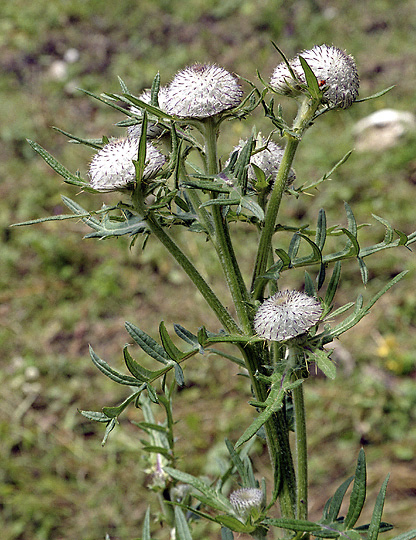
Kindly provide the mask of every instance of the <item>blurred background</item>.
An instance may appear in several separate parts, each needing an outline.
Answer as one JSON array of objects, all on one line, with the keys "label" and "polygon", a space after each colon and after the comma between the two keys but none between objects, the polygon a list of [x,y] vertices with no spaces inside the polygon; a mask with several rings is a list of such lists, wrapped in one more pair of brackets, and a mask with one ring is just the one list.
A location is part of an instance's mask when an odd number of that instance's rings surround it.
[{"label": "blurred background", "polygon": [[[115,2],[92,0],[16,0],[3,4],[0,19],[0,227],[0,328],[2,393],[0,423],[0,528],[3,540],[103,539],[108,532],[111,538],[124,540],[140,537],[143,514],[152,495],[147,489],[140,449],[141,432],[131,423],[142,419],[138,410],[128,411],[104,448],[101,444],[104,426],[88,422],[77,409],[97,410],[118,403],[128,394],[95,370],[88,355],[88,343],[116,369],[123,369],[121,350],[128,337],[122,325],[126,319],[156,337],[161,318],[170,329],[177,321],[194,332],[203,324],[215,331],[219,326],[176,266],[152,239],[142,253],[140,242],[130,251],[126,239],[97,242],[81,238],[89,231],[82,223],[68,222],[9,229],[8,224],[64,212],[61,193],[97,210],[103,201],[114,201],[114,196],[80,194],[65,184],[31,149],[25,138],[36,140],[71,170],[85,176],[92,150],[74,145],[51,129],[53,125],[82,137],[120,136],[124,133],[114,125],[122,116],[77,90],[119,92],[118,76],[137,94],[150,85],[158,70],[165,85],[177,70],[193,62],[215,62],[245,78],[256,81],[256,69],[267,81],[280,59],[271,44],[272,39],[290,56],[322,42],[344,48],[355,57],[361,77],[361,98],[395,84],[395,88],[381,98],[323,116],[307,134],[294,163],[299,184],[319,178],[349,150],[356,148],[350,160],[313,196],[286,200],[280,219],[290,224],[315,223],[319,208],[326,207],[329,225],[345,225],[344,200],[351,204],[358,222],[372,224],[361,232],[364,246],[382,240],[385,229],[370,216],[376,213],[407,234],[415,228],[416,168],[416,137],[414,129],[416,5],[414,1],[364,0],[255,0],[119,0]],[[371,315],[335,345],[334,359],[340,364],[336,381],[312,377],[306,387],[309,414],[311,502],[310,519],[319,519],[325,501],[345,478],[353,474],[359,448],[364,445],[369,467],[369,501],[363,520],[369,516],[378,490],[387,473],[391,473],[384,519],[397,525],[396,534],[416,526],[416,321],[415,256],[404,247],[369,258],[370,283],[364,289],[355,260],[345,265],[337,305],[354,299],[361,292],[367,300],[403,268],[410,274],[376,304]],[[177,396],[175,406],[180,467],[194,474],[214,474],[224,454],[224,436],[234,440],[251,419],[248,389],[235,369],[216,357],[190,361],[186,369],[187,388]],[[176,235],[199,260],[201,267],[217,292],[222,290],[220,271],[205,250],[203,239],[185,232]],[[224,155],[252,131],[250,122],[227,124],[220,143]],[[394,109],[360,134],[356,123],[373,112]],[[260,475],[268,476],[268,457],[260,449],[253,457]],[[283,276],[282,286],[303,287],[303,272]],[[244,268],[251,270],[252,254],[242,232]],[[201,523],[200,538],[218,538],[218,531]],[[255,125],[264,133],[271,129],[258,112]],[[294,106],[282,97],[285,114],[290,118]],[[153,537],[166,539],[166,530]]]}]

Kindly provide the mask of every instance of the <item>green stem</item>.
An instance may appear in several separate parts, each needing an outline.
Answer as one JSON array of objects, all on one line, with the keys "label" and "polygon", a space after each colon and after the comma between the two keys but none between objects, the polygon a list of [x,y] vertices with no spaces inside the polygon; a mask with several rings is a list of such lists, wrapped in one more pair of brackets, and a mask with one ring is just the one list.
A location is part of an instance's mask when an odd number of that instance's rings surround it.
[{"label": "green stem", "polygon": [[287,185],[287,181],[297,148],[304,132],[310,125],[320,101],[312,101],[306,96],[300,104],[297,116],[293,124],[292,130],[285,134],[287,141],[283,157],[275,180],[266,211],[264,225],[261,234],[253,273],[252,286],[254,300],[262,297],[267,281],[262,276],[267,270],[272,237],[274,233],[276,224],[277,217],[283,194]]},{"label": "green stem", "polygon": [[132,201],[139,214],[143,216],[152,233],[154,234],[180,265],[201,293],[227,332],[241,334],[241,330],[237,324],[193,264],[174,241],[165,231],[151,212],[146,209],[140,186],[138,186],[135,190],[132,196]]},{"label": "green stem", "polygon": [[[219,205],[212,205],[212,213],[215,233],[213,241],[225,275],[228,286],[232,296],[237,315],[244,332],[248,334],[252,334],[252,324],[249,313],[250,298],[240,270],[234,250],[226,217],[223,217],[223,207]],[[219,172],[219,167],[217,153],[218,121],[214,118],[208,118],[203,121],[201,128],[205,142],[205,148],[207,163],[207,174],[214,175]],[[211,193],[211,197],[216,199],[216,194]]]},{"label": "green stem", "polygon": [[[289,439],[289,432],[284,411],[281,409],[272,415],[272,416],[264,425],[266,437],[271,463],[274,469],[278,468],[278,472],[280,476],[281,488],[279,494],[279,501],[282,517],[295,519],[296,513],[296,479]],[[257,344],[244,347],[240,347],[251,381],[254,395],[258,401],[265,401],[267,397],[268,389],[265,383],[256,376],[258,372],[262,372],[264,365],[268,363],[268,358],[265,358],[265,349],[261,344]]]},{"label": "green stem", "polygon": [[[296,508],[297,506],[297,519],[308,520],[308,468],[307,443],[306,422],[303,383],[292,390],[294,410],[295,446],[296,451],[297,487]],[[297,346],[295,345],[289,348],[289,365],[300,368],[302,364],[300,363],[303,359],[303,352],[299,350]],[[295,379],[296,375],[291,376]]]},{"label": "green stem", "polygon": [[[288,428],[283,411],[278,411],[266,422],[265,427],[266,436],[271,462],[274,468],[278,467],[281,477],[281,490],[279,494],[279,500],[282,516],[289,518],[295,518],[296,498],[296,480],[289,440]],[[231,292],[238,317],[244,332],[252,334],[252,321],[249,309],[251,303],[249,294],[243,280],[234,252],[229,232],[227,220],[223,218],[221,206],[212,205],[212,212],[215,229],[215,245]],[[265,358],[260,345],[240,347],[251,381],[254,394],[259,401],[266,401],[268,388],[257,376],[258,372],[264,371],[264,365],[270,361]],[[207,162],[207,173],[211,175],[218,173],[217,142],[218,129],[213,118],[204,122],[204,129],[205,147]]]}]

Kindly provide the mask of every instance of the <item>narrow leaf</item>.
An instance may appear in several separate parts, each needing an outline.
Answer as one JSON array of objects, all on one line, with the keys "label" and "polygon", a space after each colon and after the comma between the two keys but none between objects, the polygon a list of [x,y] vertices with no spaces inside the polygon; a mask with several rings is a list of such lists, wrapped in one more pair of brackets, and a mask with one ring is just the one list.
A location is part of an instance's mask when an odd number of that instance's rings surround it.
[{"label": "narrow leaf", "polygon": [[[136,392],[131,395],[118,406],[112,407],[103,407],[103,413],[110,418],[117,418],[131,402],[135,400],[141,392],[142,391],[137,391],[139,392]],[[141,390],[144,390],[145,387],[144,384]]]},{"label": "narrow leaf", "polygon": [[247,481],[246,483],[247,478],[246,471],[243,462],[238,454],[235,450],[233,445],[228,439],[224,439],[233,464],[236,468],[240,476],[242,485],[247,486]]},{"label": "narrow leaf", "polygon": [[110,434],[116,426],[117,425],[117,421],[114,417],[113,420],[112,418],[108,424],[107,424],[105,432],[101,445],[104,446],[107,441]]},{"label": "narrow leaf", "polygon": [[320,209],[319,211],[315,238],[315,242],[319,249],[322,251],[324,247],[326,239],[326,235],[327,223],[325,211],[324,209]]},{"label": "narrow leaf", "polygon": [[86,139],[78,137],[63,130],[57,127],[53,126],[51,128],[71,139],[69,142],[72,142],[82,144],[93,148],[98,150],[102,148],[103,147],[103,143],[102,139]]},{"label": "narrow leaf", "polygon": [[176,362],[180,361],[184,357],[184,353],[178,349],[171,339],[168,333],[163,321],[161,321],[159,327],[159,332],[161,339],[163,347],[169,357]]},{"label": "narrow leaf", "polygon": [[91,358],[93,362],[98,368],[102,373],[114,381],[120,384],[125,385],[136,386],[140,386],[142,383],[135,378],[127,375],[122,374],[112,368],[94,352],[91,346],[89,348]]},{"label": "narrow leaf", "polygon": [[69,184],[75,185],[84,189],[86,191],[95,192],[97,191],[90,187],[88,183],[72,173],[67,169],[39,144],[27,138],[27,141],[30,145],[44,160],[54,171],[64,178],[64,181]]},{"label": "narrow leaf", "polygon": [[209,485],[204,482],[204,481],[189,474],[170,467],[165,467],[165,471],[173,478],[177,480],[193,487],[204,495],[211,506],[221,511],[227,512],[227,513],[232,511],[231,505],[228,499]]},{"label": "narrow leaf", "polygon": [[286,383],[286,378],[282,384],[274,384],[271,388],[268,396],[264,404],[265,407],[262,411],[252,423],[245,431],[238,440],[234,447],[237,448],[254,436],[265,423],[267,422],[271,415],[282,407],[285,392],[289,391],[303,383],[303,379],[299,379],[291,383],[290,382]]},{"label": "narrow leaf", "polygon": [[[192,333],[179,324],[174,324],[174,328],[175,332],[178,336],[179,337],[187,343],[193,346],[199,346],[198,340],[197,336]],[[203,351],[199,351],[202,353],[203,355]]]},{"label": "narrow leaf", "polygon": [[[301,520],[285,518],[272,518],[265,520],[265,524],[276,527],[300,532],[311,532],[323,530],[320,524],[306,520]],[[319,536],[318,532],[316,536]]]},{"label": "narrow leaf", "polygon": [[341,273],[341,262],[337,261],[334,266],[334,269],[331,276],[327,289],[324,302],[328,309],[332,304],[339,284]]},{"label": "narrow leaf", "polygon": [[380,97],[384,95],[395,87],[395,85],[393,85],[389,87],[376,93],[367,97],[357,99],[355,102],[356,103],[367,101],[373,99]]},{"label": "narrow leaf", "polygon": [[178,506],[175,506],[174,509],[176,536],[177,540],[192,540],[192,537],[189,528],[188,524],[182,511]]},{"label": "narrow leaf", "polygon": [[382,516],[389,477],[389,474],[385,480],[378,494],[375,505],[370,524],[368,531],[368,540],[377,540],[380,530],[381,520]]},{"label": "narrow leaf", "polygon": [[354,477],[350,477],[342,483],[336,491],[334,495],[329,499],[324,516],[324,523],[330,523],[335,522],[338,517],[339,512],[346,492],[352,481]]},{"label": "narrow leaf", "polygon": [[362,448],[359,453],[354,479],[353,487],[350,499],[350,503],[344,523],[344,530],[352,529],[356,523],[361,513],[366,497],[366,462],[364,450]]},{"label": "narrow leaf", "polygon": [[307,295],[312,297],[316,296],[317,292],[315,285],[310,275],[306,270],[305,273],[305,292]]},{"label": "narrow leaf", "polygon": [[336,366],[332,360],[330,359],[330,355],[332,351],[328,351],[322,350],[317,349],[311,353],[307,354],[307,360],[310,362],[314,362],[317,366],[325,375],[327,377],[331,379],[335,379],[336,375]]},{"label": "narrow leaf", "polygon": [[167,365],[171,363],[170,359],[161,345],[159,345],[156,341],[143,331],[131,323],[127,322],[126,321],[125,326],[127,331],[136,343],[150,356],[162,364]]},{"label": "narrow leaf", "polygon": [[314,100],[321,99],[322,93],[320,89],[315,75],[310,67],[306,61],[302,56],[299,56],[300,63],[304,72],[306,81],[310,95]]},{"label": "narrow leaf", "polygon": [[282,249],[278,248],[279,249],[275,249],[275,252],[278,257],[279,257],[283,264],[284,265],[280,268],[290,268],[291,264],[291,259],[287,252]]},{"label": "narrow leaf", "polygon": [[110,421],[110,418],[102,412],[80,410],[79,412],[85,417],[90,420],[99,422],[106,423]]},{"label": "narrow leaf", "polygon": [[358,262],[361,276],[362,281],[365,286],[368,282],[368,275],[369,277],[368,269],[364,261],[361,257],[357,257]]},{"label": "narrow leaf", "polygon": [[150,371],[143,367],[137,362],[132,358],[128,350],[128,345],[125,345],[123,349],[123,356],[127,367],[130,372],[134,377],[140,381],[144,382],[148,382],[153,379],[166,371],[163,369],[159,371]]},{"label": "narrow leaf", "polygon": [[142,533],[142,540],[151,540],[150,531],[150,507],[148,507],[146,511],[146,512],[143,524]]},{"label": "narrow leaf", "polygon": [[232,516],[228,515],[220,515],[215,517],[216,522],[217,522],[231,530],[238,533],[249,533],[255,530],[255,526],[254,526],[249,523],[244,523]]}]

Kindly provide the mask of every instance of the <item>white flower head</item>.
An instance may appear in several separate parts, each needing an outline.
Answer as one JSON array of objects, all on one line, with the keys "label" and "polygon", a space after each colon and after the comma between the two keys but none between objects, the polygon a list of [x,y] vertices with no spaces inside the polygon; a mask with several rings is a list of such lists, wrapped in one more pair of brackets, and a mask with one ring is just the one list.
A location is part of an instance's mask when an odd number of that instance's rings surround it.
[{"label": "white flower head", "polygon": [[323,90],[323,99],[330,107],[346,109],[352,105],[358,95],[359,83],[359,78],[354,58],[339,48],[323,44],[303,51],[289,63],[298,80],[294,80],[287,65],[283,62],[276,67],[271,77],[270,84],[278,93],[295,96],[302,93],[299,83],[305,84],[305,76],[300,61],[299,56],[304,58],[313,72]]},{"label": "white flower head", "polygon": [[230,502],[233,507],[240,515],[245,516],[250,513],[252,509],[259,510],[263,502],[263,492],[261,489],[253,488],[242,488],[234,491],[230,494]]},{"label": "white flower head", "polygon": [[255,331],[259,336],[272,341],[284,341],[305,333],[319,321],[323,311],[320,302],[314,298],[298,291],[293,291],[285,290],[277,293],[263,302],[256,314],[254,320],[254,327]]},{"label": "white flower head", "polygon": [[[90,182],[91,187],[99,191],[109,192],[128,188],[136,181],[136,171],[133,163],[138,157],[138,151],[139,139],[135,138],[121,138],[110,142],[103,147],[92,159],[89,170]],[[143,178],[147,179],[151,178],[158,172],[165,162],[165,156],[158,151],[151,143],[146,143],[146,165],[144,171]]]},{"label": "white flower head", "polygon": [[[266,147],[262,150],[252,155],[250,159],[250,164],[248,168],[248,179],[255,183],[257,177],[251,164],[254,164],[264,172],[266,179],[270,178],[273,182],[276,177],[284,153],[284,149],[273,141],[269,140],[268,141],[259,134],[257,138],[257,148]],[[287,185],[292,184],[296,178],[296,175],[293,169],[291,169],[287,181]],[[248,141],[240,141],[239,145],[234,148],[233,152],[238,151],[239,153],[246,143]]]},{"label": "white flower head", "polygon": [[[147,131],[146,135],[150,138],[155,138],[159,136],[165,129],[157,123],[149,122],[147,127]],[[167,87],[160,87],[158,94],[158,103],[161,110],[166,110],[166,105]],[[138,138],[141,134],[141,124],[136,124],[128,127],[128,136]],[[145,90],[142,94],[138,96],[140,100],[148,104],[152,103],[151,102],[151,90]],[[143,113],[142,109],[132,106],[129,110],[134,113],[140,117],[142,117]]]},{"label": "white flower head", "polygon": [[166,111],[171,114],[183,118],[205,118],[210,117],[237,106],[241,101],[243,94],[241,87],[236,77],[221,67],[214,64],[194,64],[177,73],[167,90],[166,105]]}]

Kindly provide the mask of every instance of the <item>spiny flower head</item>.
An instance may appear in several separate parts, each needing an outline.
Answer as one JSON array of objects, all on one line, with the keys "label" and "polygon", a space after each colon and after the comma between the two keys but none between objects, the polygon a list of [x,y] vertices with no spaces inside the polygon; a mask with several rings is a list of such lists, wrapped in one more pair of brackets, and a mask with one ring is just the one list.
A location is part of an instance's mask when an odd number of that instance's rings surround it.
[{"label": "spiny flower head", "polygon": [[[150,122],[149,121],[146,135],[150,138],[154,138],[159,136],[163,131],[165,129],[156,123]],[[160,87],[158,94],[158,103],[161,110],[166,110],[166,99],[167,91],[166,87]],[[141,124],[136,124],[128,127],[128,136],[138,138],[141,134]],[[139,95],[139,99],[147,104],[151,104],[151,90],[146,90],[141,94]],[[137,116],[142,117],[143,113],[142,109],[132,106],[129,110],[137,115]]]},{"label": "spiny flower head", "polygon": [[253,510],[259,510],[263,502],[263,492],[261,489],[253,488],[243,488],[233,491],[230,495],[230,503],[234,508],[241,516],[245,516]]},{"label": "spiny flower head", "polygon": [[299,57],[303,57],[309,65],[323,90],[323,99],[330,107],[346,109],[352,105],[358,95],[359,83],[359,78],[354,58],[339,48],[323,44],[303,51],[289,63],[296,77],[296,81],[292,76],[287,65],[283,62],[276,67],[271,77],[270,84],[277,93],[294,96],[299,96],[303,92],[298,83],[305,84],[305,77]]},{"label": "spiny flower head", "polygon": [[[136,178],[136,171],[133,163],[138,157],[138,151],[139,139],[135,138],[121,138],[110,142],[103,147],[93,158],[89,168],[90,186],[99,191],[114,191],[127,188],[135,182]],[[144,171],[143,178],[148,179],[154,176],[164,164],[166,158],[150,143],[146,143],[146,165]]]},{"label": "spiny flower head", "polygon": [[263,302],[256,314],[254,320],[254,327],[255,331],[259,336],[272,341],[284,341],[305,333],[319,321],[323,311],[320,302],[314,298],[298,291],[293,291],[285,290],[277,293]]},{"label": "spiny flower head", "polygon": [[183,118],[205,118],[210,117],[237,106],[241,101],[243,93],[236,77],[221,67],[214,64],[201,64],[197,63],[178,72],[167,89],[166,104],[166,111],[171,114]]},{"label": "spiny flower head", "polygon": [[[267,140],[259,134],[257,138],[257,147],[260,148],[265,147],[264,149],[252,155],[250,159],[250,164],[248,168],[248,178],[254,183],[257,177],[251,164],[254,164],[264,172],[266,179],[270,178],[273,182],[276,177],[284,152],[283,148],[271,140]],[[287,186],[293,183],[297,176],[292,168],[290,171],[287,182]],[[239,153],[246,143],[248,141],[240,141],[239,145],[233,149]]]}]

